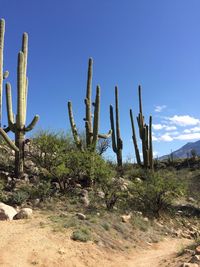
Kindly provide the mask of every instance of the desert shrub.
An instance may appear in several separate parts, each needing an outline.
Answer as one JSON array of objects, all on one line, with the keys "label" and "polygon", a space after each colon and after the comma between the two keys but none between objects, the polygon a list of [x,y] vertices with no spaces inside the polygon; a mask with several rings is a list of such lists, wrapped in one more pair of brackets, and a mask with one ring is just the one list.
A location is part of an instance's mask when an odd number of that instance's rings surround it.
[{"label": "desert shrub", "polygon": [[6,143],[2,137],[0,137],[0,167],[1,169],[9,171],[14,169],[14,157],[13,152],[10,148]]},{"label": "desert shrub", "polygon": [[91,240],[91,235],[90,231],[86,228],[84,227],[79,228],[81,229],[75,230],[72,234],[71,239],[77,241],[86,242],[90,240]]},{"label": "desert shrub", "polygon": [[28,192],[22,190],[18,190],[18,191],[13,192],[13,194],[9,196],[8,200],[7,201],[8,204],[13,205],[21,205],[27,201],[29,197],[29,196]]},{"label": "desert shrub", "polygon": [[97,183],[106,177],[110,176],[111,170],[111,169],[102,157],[97,154],[97,153],[87,150],[83,152],[79,151],[73,151],[69,153],[66,159],[66,165],[68,169],[68,173],[70,177],[71,177],[76,181],[80,182],[82,185],[86,186],[90,186]]},{"label": "desert shrub", "polygon": [[0,180],[0,201],[4,202],[6,199],[5,191],[4,190],[5,186],[5,182],[2,180]]},{"label": "desert shrub", "polygon": [[57,132],[59,133],[43,130],[42,130],[37,133],[33,137],[31,141],[32,142],[30,151],[29,152],[29,156],[32,161],[39,167],[42,169],[46,169],[50,174],[53,174],[56,167],[58,166],[64,161],[63,158],[65,158],[66,154],[73,149],[73,143],[71,137],[61,132]]},{"label": "desert shrub", "polygon": [[149,173],[148,178],[143,181],[135,181],[132,185],[130,190],[131,196],[130,194],[131,206],[134,208],[139,209],[150,214],[158,216],[162,210],[166,210],[172,203],[174,199],[184,194],[185,190],[185,185],[176,177],[174,173],[170,173],[166,172]]}]

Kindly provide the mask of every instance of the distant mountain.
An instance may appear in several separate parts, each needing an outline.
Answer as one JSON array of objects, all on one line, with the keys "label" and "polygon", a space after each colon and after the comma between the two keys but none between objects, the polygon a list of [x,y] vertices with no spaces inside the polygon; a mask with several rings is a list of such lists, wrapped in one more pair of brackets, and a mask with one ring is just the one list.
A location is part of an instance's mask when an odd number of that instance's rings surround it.
[{"label": "distant mountain", "polygon": [[[190,142],[186,144],[179,149],[175,151],[171,152],[173,153],[173,158],[187,158],[189,154],[189,157],[191,157],[191,150],[195,150],[197,155],[200,156],[200,140],[199,140],[195,142]],[[165,155],[159,158],[159,160],[163,160],[168,158],[171,155],[169,154],[167,155]]]}]

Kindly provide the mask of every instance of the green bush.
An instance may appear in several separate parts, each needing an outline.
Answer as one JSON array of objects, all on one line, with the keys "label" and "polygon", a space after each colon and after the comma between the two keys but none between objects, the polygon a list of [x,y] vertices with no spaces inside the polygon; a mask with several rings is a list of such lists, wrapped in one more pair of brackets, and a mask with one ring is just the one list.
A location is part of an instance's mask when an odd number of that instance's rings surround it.
[{"label": "green bush", "polygon": [[176,177],[174,173],[166,172],[150,173],[149,174],[145,181],[135,181],[132,185],[130,191],[131,195],[130,198],[132,207],[154,215],[158,216],[162,210],[166,210],[173,201],[173,200],[177,198],[185,193],[185,185]]},{"label": "green bush", "polygon": [[86,242],[90,240],[91,240],[91,235],[90,231],[86,228],[83,228],[83,227],[79,229],[74,231],[72,234],[71,239],[77,241]]},{"label": "green bush", "polygon": [[74,178],[74,181],[77,181],[81,183],[85,186],[90,186],[97,183],[103,179],[110,176],[111,173],[111,169],[102,157],[97,154],[97,153],[89,151],[87,151],[87,150],[83,152],[79,151],[73,151],[69,153],[67,158],[66,159],[66,165],[68,169],[68,173],[70,177]]},{"label": "green bush", "polygon": [[46,169],[49,173],[50,175],[54,174],[55,169],[61,164],[62,164],[65,158],[67,153],[71,151],[73,149],[73,145],[71,137],[61,132],[55,133],[57,132],[53,132],[42,130],[41,130],[33,136],[32,141],[32,148],[29,154],[30,159],[39,167],[42,169]]}]

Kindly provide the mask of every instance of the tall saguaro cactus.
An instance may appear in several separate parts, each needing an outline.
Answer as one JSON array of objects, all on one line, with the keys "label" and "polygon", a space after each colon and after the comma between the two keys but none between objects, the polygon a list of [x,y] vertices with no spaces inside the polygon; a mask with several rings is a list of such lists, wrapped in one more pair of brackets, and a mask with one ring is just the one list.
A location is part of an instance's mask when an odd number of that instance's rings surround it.
[{"label": "tall saguaro cactus", "polygon": [[3,87],[3,80],[8,77],[8,71],[4,72],[3,67],[3,59],[4,45],[4,41],[5,27],[5,23],[4,19],[0,19],[0,128],[2,125],[2,103]]},{"label": "tall saguaro cactus", "polygon": [[113,107],[114,106],[110,105],[110,119],[112,134],[112,147],[114,152],[116,153],[117,157],[117,161],[118,167],[122,167],[122,154],[123,144],[120,133],[119,113],[118,96],[118,88],[116,85],[115,90],[115,119],[116,125],[114,122]]},{"label": "tall saguaro cactus", "polygon": [[[93,62],[92,58],[90,58],[88,64],[88,70],[87,85],[85,103],[85,117],[84,119],[85,123],[86,145],[87,149],[89,149],[93,151],[96,149],[97,143],[99,138],[103,138],[105,139],[110,137],[111,133],[111,131],[110,130],[108,134],[100,134],[99,132],[99,128],[100,106],[100,88],[101,87],[97,86],[96,91],[96,96],[95,101],[96,102],[92,103],[92,70]],[[81,139],[78,134],[78,133],[74,119],[73,114],[72,108],[72,104],[69,100],[68,103],[68,111],[71,128],[75,143],[78,149],[82,150],[83,152],[84,148]],[[94,114],[93,123],[92,121],[92,104],[94,107]]]},{"label": "tall saguaro cactus", "polygon": [[[139,113],[137,117],[137,121],[139,130],[139,134],[142,144],[143,164],[144,168],[146,169],[151,168],[149,169],[153,169],[153,155],[152,136],[152,116],[150,116],[149,121],[149,126],[145,123],[142,108],[142,101],[141,90],[141,86],[138,87],[139,101]],[[141,161],[139,155],[136,137],[135,133],[135,129],[133,119],[132,110],[130,110],[131,124],[132,125],[133,139],[135,150],[137,162],[140,166],[141,165]]]},{"label": "tall saguaro cactus", "polygon": [[22,51],[19,52],[18,57],[17,80],[17,113],[15,119],[13,114],[12,105],[11,87],[10,83],[6,83],[6,95],[7,107],[8,125],[8,129],[15,134],[15,144],[19,151],[15,151],[15,172],[18,177],[22,176],[24,171],[24,151],[25,137],[25,133],[31,131],[37,123],[39,116],[37,115],[33,118],[32,122],[27,126],[26,125],[27,97],[28,89],[27,68],[28,44],[28,34],[24,32],[22,42]]}]

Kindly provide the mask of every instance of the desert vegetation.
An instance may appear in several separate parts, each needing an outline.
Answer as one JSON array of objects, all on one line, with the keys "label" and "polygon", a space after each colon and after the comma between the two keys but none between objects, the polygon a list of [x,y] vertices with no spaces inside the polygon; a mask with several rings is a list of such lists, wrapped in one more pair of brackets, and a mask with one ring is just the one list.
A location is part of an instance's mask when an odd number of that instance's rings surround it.
[{"label": "desert vegetation", "polygon": [[[97,243],[103,240],[110,246],[115,246],[108,241],[107,233],[114,234],[126,240],[134,237],[133,230],[138,229],[144,233],[149,232],[148,237],[150,241],[158,242],[157,236],[151,234],[153,229],[160,235],[171,235],[197,239],[200,233],[199,228],[199,219],[200,214],[199,203],[200,181],[199,177],[200,169],[199,165],[200,159],[192,152],[192,157],[184,160],[171,158],[161,161],[153,159],[152,128],[152,116],[149,116],[149,124],[145,123],[142,104],[142,90],[140,85],[138,89],[139,103],[139,112],[137,117],[138,135],[135,127],[133,112],[130,108],[130,136],[133,140],[133,151],[138,163],[131,163],[123,160],[123,143],[120,131],[120,106],[117,85],[115,89],[115,110],[110,104],[110,129],[107,134],[100,133],[100,85],[96,87],[96,99],[92,103],[92,75],[93,59],[89,58],[86,96],[83,101],[85,105],[84,134],[79,133],[73,114],[72,103],[68,100],[68,112],[71,129],[67,132],[58,132],[47,130],[39,130],[27,139],[24,135],[34,128],[40,116],[35,116],[30,124],[26,127],[27,93],[28,87],[27,68],[28,46],[28,34],[23,33],[22,48],[18,55],[17,80],[17,112],[15,117],[12,109],[11,86],[9,82],[5,83],[6,91],[8,125],[0,128],[1,139],[0,148],[0,202],[14,207],[39,209],[48,215],[49,220],[55,229],[73,228],[72,239],[85,242],[91,240]],[[3,60],[5,21],[0,19],[0,119],[2,115],[2,99],[4,80],[8,78],[8,72],[3,70]],[[111,145],[118,161],[112,162],[104,158],[104,153]],[[15,134],[15,141],[11,140],[8,134],[9,130]],[[141,155],[139,149],[139,138],[141,142]],[[191,229],[186,229],[189,224]]]}]

